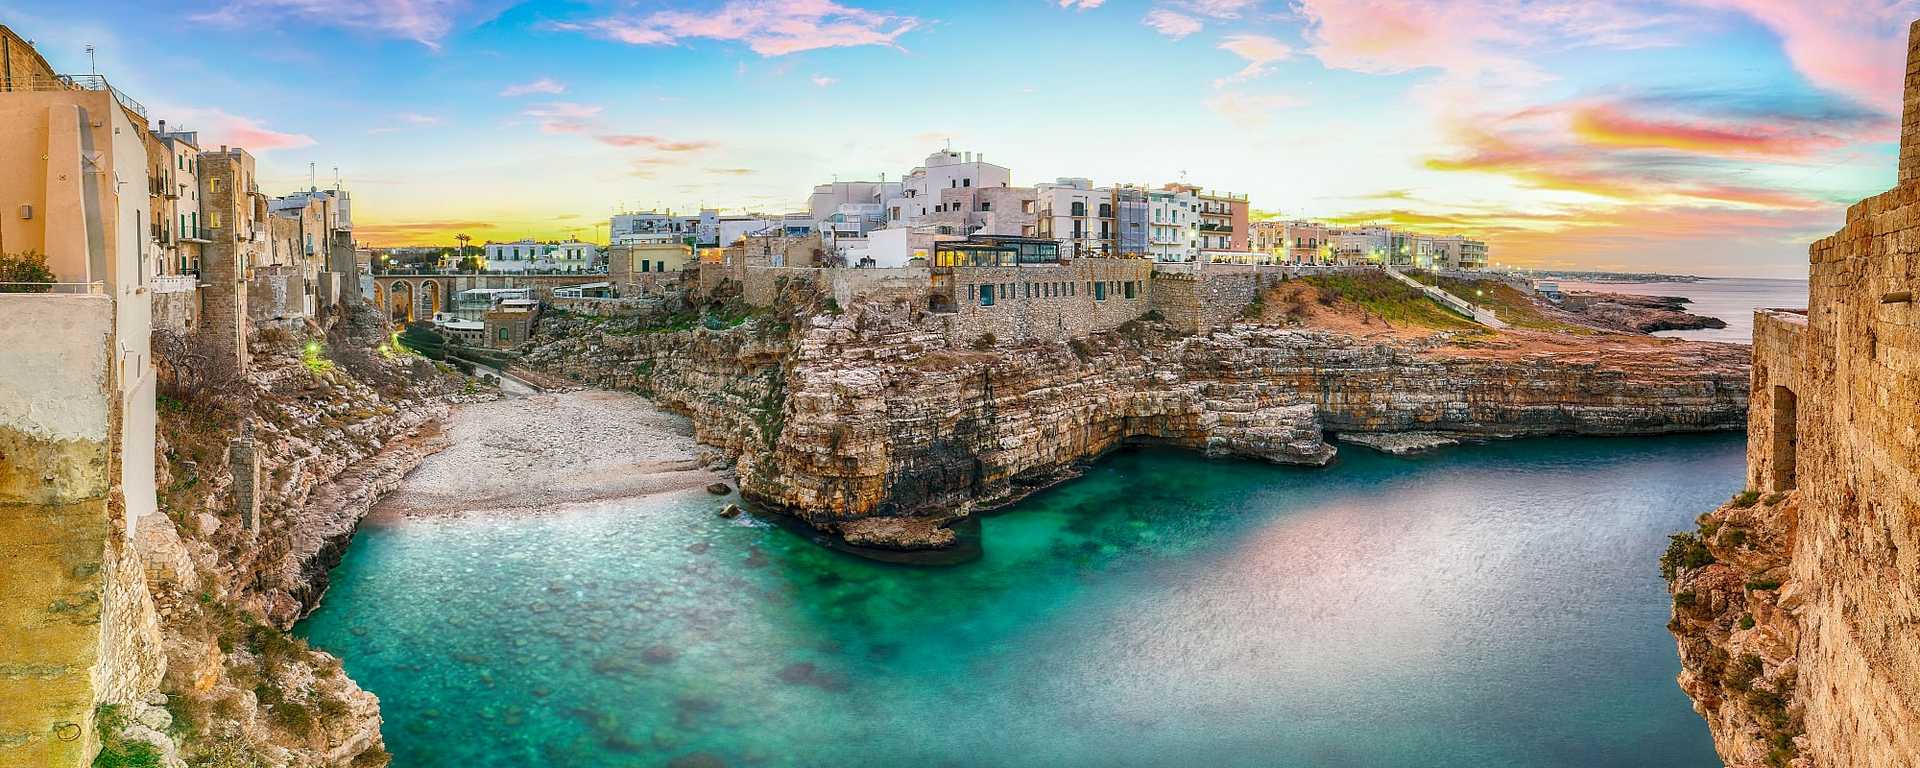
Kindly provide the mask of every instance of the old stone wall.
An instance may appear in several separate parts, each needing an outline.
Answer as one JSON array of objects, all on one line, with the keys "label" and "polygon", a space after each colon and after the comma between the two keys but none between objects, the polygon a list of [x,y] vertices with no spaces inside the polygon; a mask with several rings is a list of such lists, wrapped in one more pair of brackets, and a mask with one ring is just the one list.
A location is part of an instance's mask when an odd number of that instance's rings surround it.
[{"label": "old stone wall", "polygon": [[1920,250],[1920,134],[1920,21],[1911,31],[1898,187],[1849,207],[1843,228],[1809,247],[1810,300],[1804,313],[1765,310],[1756,314],[1748,453],[1748,493],[1703,517],[1700,531],[1691,535],[1710,555],[1675,573],[1673,623],[1683,667],[1679,682],[1712,727],[1720,756],[1733,766],[1807,764],[1824,768],[1912,765],[1920,754],[1920,458]]},{"label": "old stone wall", "polygon": [[1267,277],[1256,271],[1222,271],[1217,272],[1207,271],[1191,274],[1157,272],[1153,274],[1150,296],[1150,307],[1175,327],[1189,333],[1198,333],[1229,325],[1236,321],[1254,299],[1265,281],[1274,280],[1277,276]]},{"label": "old stone wall", "polygon": [[154,330],[167,329],[182,332],[190,331],[195,325],[200,306],[200,301],[197,290],[165,292],[156,291],[151,294],[152,312],[152,323]]},{"label": "old stone wall", "polygon": [[252,158],[241,150],[227,152],[201,152],[202,209],[210,242],[203,247],[202,268],[203,283],[198,293],[201,303],[199,333],[206,335],[218,349],[231,356],[243,371],[247,363],[248,297],[248,274],[251,231],[244,223],[250,213],[246,184],[252,173]]},{"label": "old stone wall", "polygon": [[[1149,312],[1152,262],[1144,259],[1075,259],[1063,264],[955,268],[952,275],[954,312],[935,315],[939,328],[953,346],[981,345],[990,335],[993,342],[1017,344],[1036,340],[1059,342],[1118,327]],[[993,291],[990,304],[984,292]]]},{"label": "old stone wall", "polygon": [[304,318],[305,313],[305,284],[297,267],[289,265],[269,265],[255,268],[247,284],[247,296],[246,303],[249,319],[259,322]]},{"label": "old stone wall", "polygon": [[98,744],[93,718],[96,704],[125,701],[152,690],[161,669],[153,611],[137,561],[128,551],[119,444],[126,428],[114,370],[115,301],[104,295],[0,294],[0,344],[9,364],[0,366],[0,537],[0,626],[7,640],[0,644],[0,765],[64,768],[86,766]]}]

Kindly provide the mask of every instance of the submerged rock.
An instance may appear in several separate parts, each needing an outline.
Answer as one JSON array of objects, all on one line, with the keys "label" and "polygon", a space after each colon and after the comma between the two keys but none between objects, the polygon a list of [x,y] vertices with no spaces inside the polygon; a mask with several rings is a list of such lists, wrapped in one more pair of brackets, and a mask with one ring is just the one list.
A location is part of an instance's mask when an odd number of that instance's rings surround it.
[{"label": "submerged rock", "polygon": [[736,504],[729,503],[718,512],[719,517],[730,519],[736,518],[742,514],[742,509]]},{"label": "submerged rock", "polygon": [[1343,433],[1338,436],[1339,441],[1359,445],[1392,455],[1411,455],[1460,444],[1459,440],[1442,434],[1427,432],[1405,432],[1403,433]]},{"label": "submerged rock", "polygon": [[732,488],[725,483],[715,482],[706,486],[706,490],[711,494],[716,495],[725,495],[731,492]]}]

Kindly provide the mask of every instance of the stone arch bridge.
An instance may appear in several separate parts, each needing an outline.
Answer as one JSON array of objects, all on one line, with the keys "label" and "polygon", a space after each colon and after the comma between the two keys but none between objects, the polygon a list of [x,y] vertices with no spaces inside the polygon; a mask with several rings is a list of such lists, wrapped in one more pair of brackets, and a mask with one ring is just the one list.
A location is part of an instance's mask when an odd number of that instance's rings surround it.
[{"label": "stone arch bridge", "polygon": [[551,299],[554,289],[608,281],[606,273],[540,274],[483,274],[381,274],[373,276],[373,291],[369,300],[396,320],[425,320],[440,312],[446,311],[461,291],[478,288],[532,288],[537,298]]}]

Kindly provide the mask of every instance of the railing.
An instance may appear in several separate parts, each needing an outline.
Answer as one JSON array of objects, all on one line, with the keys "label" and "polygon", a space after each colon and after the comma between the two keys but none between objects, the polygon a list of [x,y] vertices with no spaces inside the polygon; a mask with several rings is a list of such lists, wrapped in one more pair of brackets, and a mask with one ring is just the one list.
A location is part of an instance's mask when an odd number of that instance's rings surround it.
[{"label": "railing", "polygon": [[162,275],[151,278],[150,285],[151,291],[156,294],[167,294],[189,292],[197,290],[199,281],[196,275],[181,274],[183,275]]},{"label": "railing", "polygon": [[148,118],[147,110],[141,103],[129,97],[125,93],[110,85],[104,75],[92,74],[76,75],[56,75],[51,78],[26,76],[15,76],[4,82],[5,90],[14,91],[34,91],[38,92],[83,90],[110,92],[120,104],[139,115],[143,120]]},{"label": "railing", "polygon": [[104,281],[94,282],[0,282],[0,294],[53,294],[76,295],[97,295],[107,293]]}]

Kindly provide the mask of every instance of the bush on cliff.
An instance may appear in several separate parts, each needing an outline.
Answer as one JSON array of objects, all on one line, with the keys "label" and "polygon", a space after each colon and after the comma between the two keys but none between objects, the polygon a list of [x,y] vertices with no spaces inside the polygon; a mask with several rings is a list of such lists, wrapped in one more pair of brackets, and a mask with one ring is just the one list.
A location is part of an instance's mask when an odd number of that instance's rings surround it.
[{"label": "bush on cliff", "polygon": [[127,726],[126,719],[117,705],[103,704],[96,709],[96,726],[102,738],[101,749],[92,764],[93,768],[162,768],[162,755],[152,744],[142,741],[127,741],[122,739],[121,733]]},{"label": "bush on cliff", "polygon": [[1746,490],[1732,497],[1729,503],[1734,507],[1739,508],[1749,508],[1755,505],[1760,499],[1761,495],[1758,491],[1752,490]]},{"label": "bush on cliff", "polygon": [[1676,579],[1681,571],[1698,568],[1717,562],[1700,537],[1692,532],[1671,534],[1668,548],[1660,559],[1660,573],[1670,586]]}]

